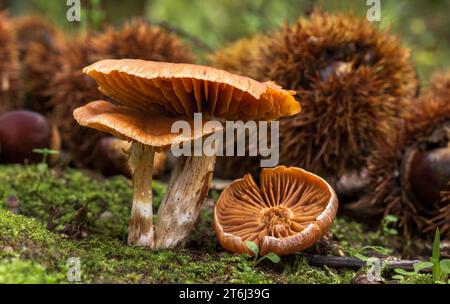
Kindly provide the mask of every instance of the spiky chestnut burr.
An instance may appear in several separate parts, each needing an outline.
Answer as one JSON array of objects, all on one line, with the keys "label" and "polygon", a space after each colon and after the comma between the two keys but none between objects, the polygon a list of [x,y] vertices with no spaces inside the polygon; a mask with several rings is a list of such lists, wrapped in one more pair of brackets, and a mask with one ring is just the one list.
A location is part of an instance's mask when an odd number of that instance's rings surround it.
[{"label": "spiky chestnut burr", "polygon": [[418,83],[414,69],[410,61],[410,51],[402,47],[398,39],[386,31],[381,31],[364,18],[345,13],[327,13],[315,11],[308,19],[302,18],[276,35],[263,51],[259,66],[259,74],[288,88],[296,90],[305,106],[304,114],[280,121],[280,157],[282,163],[304,167],[317,173],[334,176],[339,175],[349,170],[359,170],[365,165],[365,159],[373,147],[375,138],[391,131],[397,117],[401,116],[410,97],[416,95]]},{"label": "spiky chestnut burr", "polygon": [[[445,191],[441,193],[441,195],[442,203],[444,207],[442,207],[439,211],[438,215],[431,219],[432,225],[429,226],[425,231],[431,234],[431,233],[436,230],[434,228],[439,226],[441,235],[443,235],[448,239],[450,236],[450,191]],[[449,180],[449,184],[450,186],[450,182]]]},{"label": "spiky chestnut burr", "polygon": [[209,55],[208,56],[208,61],[212,66],[226,70],[236,74],[245,75],[249,77],[257,77],[254,64],[254,60],[259,57],[260,52],[268,40],[266,36],[262,35],[257,35],[250,37],[241,39],[235,42],[231,43]]},{"label": "spiky chestnut burr", "polygon": [[392,131],[396,120],[402,116],[403,111],[411,97],[417,95],[418,83],[414,69],[410,61],[410,51],[402,47],[398,39],[386,31],[379,30],[375,25],[364,18],[347,13],[330,13],[315,11],[309,17],[301,18],[295,23],[269,35],[268,40],[251,64],[258,80],[271,80],[288,89],[295,90],[305,106],[302,114],[280,121],[280,163],[291,166],[298,166],[331,179],[336,178],[349,171],[359,171],[365,164],[365,160],[374,146],[374,139]]},{"label": "spiky chestnut burr", "polygon": [[443,236],[449,238],[448,224],[450,220],[448,209],[448,200],[441,199],[442,193],[447,193],[450,189],[448,182],[450,178],[450,71],[443,73],[437,73],[431,79],[431,86],[416,102],[412,103],[402,123],[398,125],[397,132],[390,134],[383,141],[379,141],[368,160],[369,192],[358,202],[349,207],[360,214],[364,213],[374,216],[382,216],[388,214],[394,214],[400,219],[399,224],[405,234],[415,232],[432,236],[437,226],[444,232]]},{"label": "spiky chestnut burr", "polygon": [[16,35],[18,41],[21,66],[21,74],[24,85],[25,93],[25,108],[39,112],[43,114],[47,114],[52,110],[48,103],[51,78],[61,69],[62,57],[67,43],[61,31],[53,25],[50,21],[39,15],[26,15],[13,20],[13,25]]},{"label": "spiky chestnut burr", "polygon": [[6,112],[6,111],[19,108],[22,106],[22,100],[20,92],[20,71],[18,46],[14,34],[8,14],[4,11],[0,11],[0,88],[0,113]]}]

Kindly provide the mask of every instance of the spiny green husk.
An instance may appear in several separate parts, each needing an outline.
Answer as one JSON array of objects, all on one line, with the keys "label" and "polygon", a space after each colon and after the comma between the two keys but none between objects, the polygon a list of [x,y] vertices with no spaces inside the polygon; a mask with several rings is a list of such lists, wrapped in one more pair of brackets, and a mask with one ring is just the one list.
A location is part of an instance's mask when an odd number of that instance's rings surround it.
[{"label": "spiny green husk", "polygon": [[376,146],[368,160],[369,187],[368,192],[353,208],[359,212],[373,215],[394,214],[400,219],[399,224],[405,234],[415,232],[432,237],[437,227],[442,231],[441,235],[445,238],[450,237],[449,231],[450,215],[448,211],[448,200],[444,199],[436,204],[430,204],[425,208],[416,204],[410,199],[409,188],[407,184],[408,177],[403,176],[406,152],[412,147],[421,145],[425,146],[430,145],[434,147],[441,145],[447,146],[450,139],[450,130],[442,130],[444,138],[437,142],[431,138],[434,132],[450,121],[450,72],[436,73],[431,79],[430,86],[415,103],[411,104],[403,121],[398,126],[397,131],[389,134],[381,141]]},{"label": "spiny green husk", "polygon": [[64,150],[69,151],[75,164],[79,167],[86,167],[96,169],[94,152],[96,143],[106,134],[78,125],[73,118],[73,110],[91,101],[99,99],[109,99],[98,91],[96,81],[82,73],[83,68],[99,60],[110,58],[132,58],[157,61],[180,62],[193,62],[192,52],[189,47],[185,45],[174,35],[158,27],[149,25],[146,21],[135,19],[123,25],[120,29],[108,27],[101,33],[79,38],[72,42],[63,55],[63,63],[61,72],[57,73],[52,81],[52,86],[50,103],[54,108],[54,115],[62,136]]},{"label": "spiny green husk", "polygon": [[0,114],[9,110],[21,108],[23,105],[20,92],[21,87],[20,76],[19,53],[18,46],[8,14],[4,11],[0,11],[0,91]]}]

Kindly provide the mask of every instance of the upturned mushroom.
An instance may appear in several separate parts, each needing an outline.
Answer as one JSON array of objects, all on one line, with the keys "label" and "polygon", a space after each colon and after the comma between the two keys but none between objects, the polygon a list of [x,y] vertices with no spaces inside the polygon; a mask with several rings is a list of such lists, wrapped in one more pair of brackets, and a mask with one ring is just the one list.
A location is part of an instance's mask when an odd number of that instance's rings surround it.
[{"label": "upturned mushroom", "polygon": [[173,172],[166,195],[159,208],[156,228],[153,228],[151,198],[151,169],[154,151],[168,149],[171,145],[197,140],[218,130],[201,128],[199,132],[193,127],[194,133],[184,138],[170,131],[172,124],[178,120],[187,121],[192,127],[194,113],[201,112],[204,116],[203,124],[212,119],[255,120],[270,120],[300,112],[300,104],[295,100],[291,91],[286,91],[271,83],[260,83],[249,78],[236,75],[213,68],[188,64],[179,64],[127,59],[120,60],[103,60],[85,68],[84,72],[96,79],[100,91],[117,102],[117,105],[104,101],[95,101],[74,111],[75,119],[82,125],[108,132],[120,138],[132,141],[130,160],[133,168],[134,198],[128,240],[130,244],[144,245],[153,248],[171,248],[184,244],[194,224],[210,185],[215,161],[215,155],[187,156],[180,157]]},{"label": "upturned mushroom", "polygon": [[222,193],[215,207],[214,214],[214,226],[218,240],[225,249],[237,253],[253,253],[245,244],[246,241],[253,241],[259,246],[261,255],[273,252],[279,255],[291,254],[305,249],[311,246],[321,238],[330,228],[338,210],[338,200],[334,191],[326,181],[319,177],[300,168],[280,166],[272,169],[265,169],[261,170],[259,186],[254,180],[250,173],[230,184]]}]

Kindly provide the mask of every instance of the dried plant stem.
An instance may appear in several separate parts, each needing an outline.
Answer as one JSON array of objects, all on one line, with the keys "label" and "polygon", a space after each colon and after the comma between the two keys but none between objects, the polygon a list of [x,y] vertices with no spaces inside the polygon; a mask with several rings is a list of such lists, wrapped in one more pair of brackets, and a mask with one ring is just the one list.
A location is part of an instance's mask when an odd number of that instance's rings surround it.
[{"label": "dried plant stem", "polygon": [[[359,269],[367,265],[367,263],[363,261],[353,257],[343,256],[324,256],[318,255],[302,254],[308,261],[309,264],[315,266],[322,266],[326,265],[335,268],[344,268]],[[384,263],[384,267],[388,270],[392,270],[400,268],[409,271],[414,271],[413,265],[420,261],[416,260],[397,260],[381,259],[381,262]],[[424,272],[428,272],[426,269]]]},{"label": "dried plant stem", "polygon": [[132,210],[128,230],[128,244],[133,245],[144,246],[152,248],[154,247],[154,232],[153,221],[152,198],[152,176],[154,156],[155,152],[153,148],[133,141],[130,152],[130,165],[133,176],[133,185],[134,189]]},{"label": "dried plant stem", "polygon": [[206,196],[211,183],[216,156],[182,156],[178,160],[171,177],[167,192],[159,208],[155,236],[155,249],[172,248],[184,245],[195,223]]}]

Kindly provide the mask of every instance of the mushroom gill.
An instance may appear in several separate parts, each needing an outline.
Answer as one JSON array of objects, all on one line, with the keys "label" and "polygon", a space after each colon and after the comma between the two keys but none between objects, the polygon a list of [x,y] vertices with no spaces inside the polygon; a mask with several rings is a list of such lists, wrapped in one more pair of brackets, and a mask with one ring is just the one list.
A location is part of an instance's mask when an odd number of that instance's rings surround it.
[{"label": "mushroom gill", "polygon": [[329,229],[337,211],[338,201],[332,188],[321,178],[299,168],[280,166],[273,169],[263,169],[260,176],[260,183],[259,187],[250,174],[233,182],[221,195],[215,208],[214,224],[218,238],[224,248],[238,253],[249,252],[244,243],[246,241],[253,241],[259,245],[262,255],[271,251],[281,255],[289,254],[310,247]]}]

